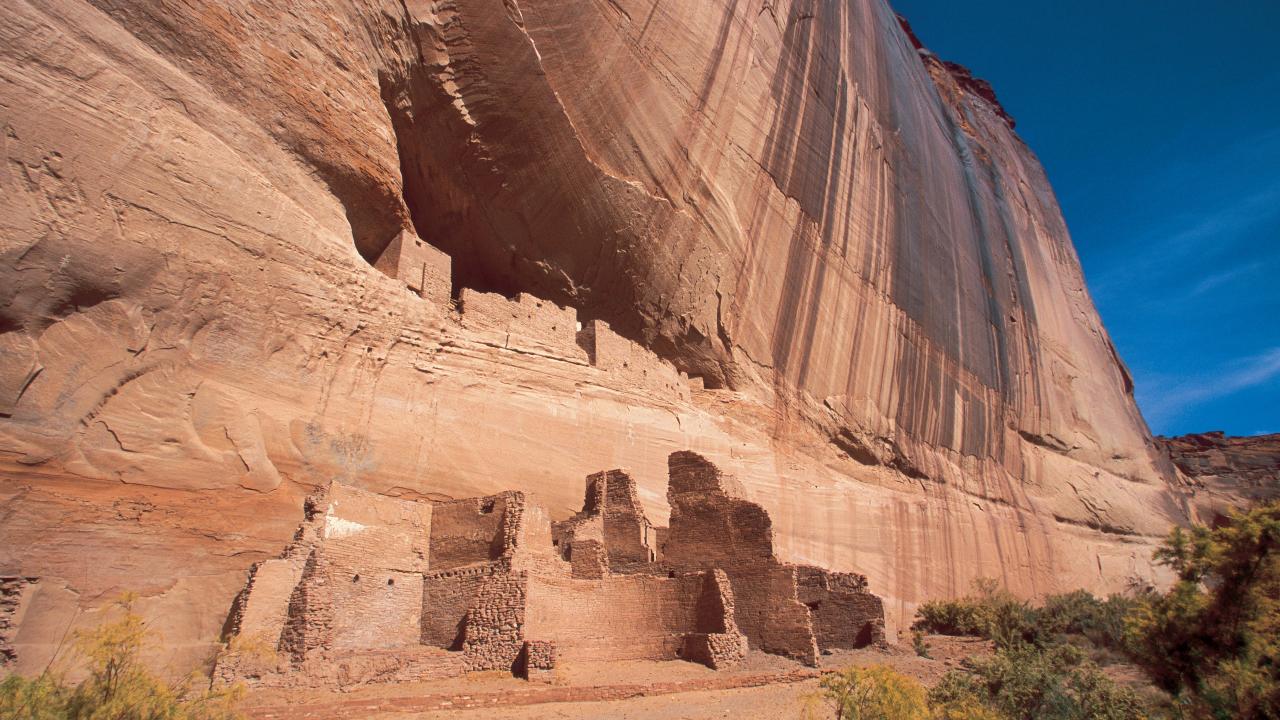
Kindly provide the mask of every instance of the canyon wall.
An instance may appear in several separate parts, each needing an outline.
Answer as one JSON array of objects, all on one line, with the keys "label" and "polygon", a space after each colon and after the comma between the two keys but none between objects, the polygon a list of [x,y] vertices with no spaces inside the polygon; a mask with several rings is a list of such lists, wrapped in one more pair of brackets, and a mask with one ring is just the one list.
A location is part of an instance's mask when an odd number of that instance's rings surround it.
[{"label": "canyon wall", "polygon": [[1202,522],[1218,524],[1232,511],[1280,499],[1280,433],[1240,437],[1230,437],[1219,431],[1156,439],[1158,444],[1163,447],[1193,493],[1192,506]]},{"label": "canyon wall", "polygon": [[436,501],[516,490],[534,493],[559,521],[579,507],[583,477],[602,468],[628,467],[649,517],[667,525],[666,456],[694,449],[740,479],[743,494],[770,514],[780,560],[863,574],[885,604],[891,636],[921,600],[965,591],[974,577],[997,577],[1018,593],[1122,588],[1130,576],[1150,576],[1153,543],[1190,512],[1132,399],[1132,384],[1093,308],[1068,233],[1043,170],[985,84],[923,50],[882,0],[663,2],[659,0],[304,0],[12,0],[0,25],[0,111],[5,159],[0,185],[0,574],[6,576],[5,645],[19,668],[42,668],[71,628],[93,622],[116,593],[134,589],[175,667],[208,657],[252,563],[277,557],[298,525],[303,497],[332,481],[391,496]]}]

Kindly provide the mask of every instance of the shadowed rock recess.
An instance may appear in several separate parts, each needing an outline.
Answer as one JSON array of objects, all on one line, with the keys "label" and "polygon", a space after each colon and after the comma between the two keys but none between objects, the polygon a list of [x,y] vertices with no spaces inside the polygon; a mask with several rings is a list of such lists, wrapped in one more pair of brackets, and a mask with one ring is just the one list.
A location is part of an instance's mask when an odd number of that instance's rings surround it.
[{"label": "shadowed rock recess", "polygon": [[[0,552],[2,657],[22,672],[43,669],[69,630],[98,622],[113,595],[128,589],[164,642],[155,650],[175,672],[199,665],[216,647],[234,601],[239,625],[265,630],[290,672],[316,678],[315,658],[363,655],[350,672],[422,673],[523,663],[529,669],[605,652],[566,629],[588,617],[573,608],[626,606],[642,588],[682,609],[621,646],[640,657],[729,658],[745,636],[750,646],[808,662],[825,645],[868,642],[881,631],[840,624],[868,607],[860,575],[883,601],[889,639],[922,600],[966,591],[974,577],[998,577],[1016,593],[1122,589],[1130,576],[1153,577],[1149,553],[1168,527],[1195,515],[1168,456],[1156,446],[1133,401],[1131,381],[1098,319],[1050,185],[988,85],[920,48],[883,0],[609,0],[296,1],[11,0],[0,28]],[[352,625],[352,608],[376,608],[387,625]],[[711,468],[683,452],[690,449],[736,478],[730,489]],[[584,511],[578,477],[620,466],[594,479]]]}]

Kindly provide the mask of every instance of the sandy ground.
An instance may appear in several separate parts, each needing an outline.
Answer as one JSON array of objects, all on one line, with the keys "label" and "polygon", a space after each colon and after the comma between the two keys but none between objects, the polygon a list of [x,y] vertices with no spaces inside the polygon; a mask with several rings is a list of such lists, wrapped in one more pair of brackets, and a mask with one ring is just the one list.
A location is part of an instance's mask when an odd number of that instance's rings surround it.
[{"label": "sandy ground", "polygon": [[345,693],[308,689],[256,691],[245,701],[249,716],[266,720],[319,720],[323,718],[400,718],[404,719],[537,718],[618,718],[626,720],[741,718],[798,718],[810,696],[817,692],[819,671],[884,663],[930,686],[965,657],[990,654],[990,643],[978,639],[930,636],[930,658],[921,658],[908,647],[846,651],[824,656],[818,671],[775,656],[753,652],[738,669],[719,672],[688,662],[655,662],[577,663],[559,667],[552,682],[526,682],[502,673],[477,673],[465,677],[422,683],[361,687]]},{"label": "sandy ground", "polygon": [[676,718],[691,720],[720,720],[726,718],[799,718],[804,705],[804,697],[818,690],[818,680],[717,691],[699,691],[635,698],[620,701],[552,703],[541,705],[403,714],[389,713],[367,716],[373,718],[407,718],[430,720],[491,718],[495,720],[526,719],[533,720],[607,718],[621,720],[670,720]]}]

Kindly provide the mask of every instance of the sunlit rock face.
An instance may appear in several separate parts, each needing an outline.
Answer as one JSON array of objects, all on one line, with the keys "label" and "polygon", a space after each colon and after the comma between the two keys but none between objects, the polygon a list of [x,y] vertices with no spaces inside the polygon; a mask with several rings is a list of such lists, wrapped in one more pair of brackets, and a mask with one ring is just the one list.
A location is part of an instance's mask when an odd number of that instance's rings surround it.
[{"label": "sunlit rock face", "polygon": [[601,0],[309,1],[13,0],[0,27],[0,110],[5,156],[0,197],[0,569],[20,590],[9,639],[21,667],[42,667],[69,624],[88,623],[115,592],[136,589],[177,664],[207,655],[252,562],[278,556],[298,523],[302,497],[330,479],[388,495],[434,499],[531,490],[561,520],[579,505],[582,477],[605,468],[629,467],[650,517],[666,524],[666,456],[695,449],[740,479],[747,496],[770,513],[781,560],[867,574],[871,590],[885,598],[890,632],[924,599],[964,591],[974,577],[997,577],[1026,595],[1070,588],[1119,589],[1131,575],[1149,576],[1152,544],[1186,509],[1132,399],[1130,381],[1095,313],[1061,215],[1042,169],[986,86],[920,50],[883,1],[810,2]]},{"label": "sunlit rock face", "polygon": [[1280,499],[1280,433],[1240,437],[1227,436],[1220,431],[1167,438],[1157,438],[1157,443],[1166,451],[1182,477],[1193,492],[1192,504],[1201,522],[1215,524],[1224,520],[1231,511]]}]

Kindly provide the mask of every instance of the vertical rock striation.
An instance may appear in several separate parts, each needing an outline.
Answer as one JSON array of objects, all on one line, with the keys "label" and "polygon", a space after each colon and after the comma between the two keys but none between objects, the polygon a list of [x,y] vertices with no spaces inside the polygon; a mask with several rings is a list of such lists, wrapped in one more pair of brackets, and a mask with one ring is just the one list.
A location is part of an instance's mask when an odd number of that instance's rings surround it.
[{"label": "vertical rock striation", "polygon": [[666,523],[666,455],[690,447],[739,478],[744,496],[770,514],[779,560],[865,574],[885,598],[890,628],[925,598],[963,591],[975,576],[1000,576],[1015,592],[1121,588],[1129,575],[1148,575],[1151,544],[1188,510],[1132,399],[1132,384],[1095,312],[1048,180],[987,85],[921,49],[883,0],[657,2],[633,0],[278,1],[14,0],[0,25],[0,112],[5,158],[0,187],[0,575],[42,579],[21,594],[21,625],[8,641],[20,666],[41,667],[68,625],[87,622],[114,591],[136,589],[177,664],[206,654],[251,564],[273,558],[297,525],[301,498],[330,480],[387,495],[437,501],[517,489],[537,492],[559,520],[578,506],[579,478],[602,467],[629,467],[648,517]]}]

